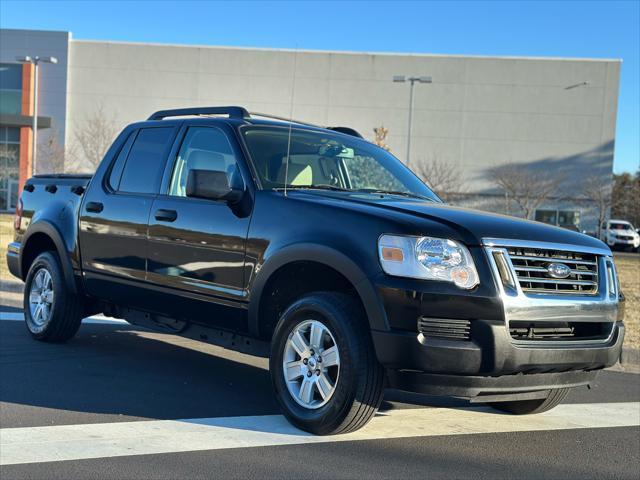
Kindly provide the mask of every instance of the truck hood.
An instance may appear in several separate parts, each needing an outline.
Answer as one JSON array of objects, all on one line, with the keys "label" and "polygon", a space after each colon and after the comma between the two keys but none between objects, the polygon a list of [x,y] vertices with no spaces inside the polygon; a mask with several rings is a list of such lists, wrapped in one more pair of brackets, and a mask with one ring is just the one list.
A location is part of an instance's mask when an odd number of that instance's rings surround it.
[{"label": "truck hood", "polygon": [[[340,195],[340,199],[346,203],[354,202],[367,207],[368,213],[373,213],[377,210],[381,216],[388,217],[391,212],[409,215],[445,225],[459,234],[461,240],[470,245],[480,245],[485,238],[494,238],[538,241],[608,249],[606,245],[598,239],[576,232],[538,222],[530,221],[515,217],[448,205],[413,199],[390,196],[368,195]],[[314,196],[328,196],[336,198],[332,192],[313,192]]]}]

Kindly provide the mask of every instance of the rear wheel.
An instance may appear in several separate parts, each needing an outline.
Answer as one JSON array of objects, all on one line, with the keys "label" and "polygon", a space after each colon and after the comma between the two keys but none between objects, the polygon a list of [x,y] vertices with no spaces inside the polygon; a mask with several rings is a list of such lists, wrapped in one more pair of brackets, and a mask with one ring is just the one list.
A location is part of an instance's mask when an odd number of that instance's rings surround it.
[{"label": "rear wheel", "polygon": [[24,314],[26,326],[33,337],[37,340],[51,342],[63,342],[73,337],[79,328],[83,309],[81,300],[75,295],[68,291],[57,255],[51,252],[45,252],[38,256],[32,264],[25,282],[24,299]]},{"label": "rear wheel", "polygon": [[532,414],[541,413],[552,409],[562,402],[566,397],[571,389],[568,388],[552,389],[547,397],[542,399],[513,401],[488,403],[489,405],[496,409],[513,414],[518,415]]},{"label": "rear wheel", "polygon": [[382,400],[383,390],[383,370],[376,358],[367,322],[360,306],[355,300],[343,294],[323,292],[306,295],[295,302],[284,313],[275,330],[270,361],[270,371],[277,398],[287,419],[297,427],[312,433],[322,435],[345,433],[357,430],[366,424],[375,413]]}]

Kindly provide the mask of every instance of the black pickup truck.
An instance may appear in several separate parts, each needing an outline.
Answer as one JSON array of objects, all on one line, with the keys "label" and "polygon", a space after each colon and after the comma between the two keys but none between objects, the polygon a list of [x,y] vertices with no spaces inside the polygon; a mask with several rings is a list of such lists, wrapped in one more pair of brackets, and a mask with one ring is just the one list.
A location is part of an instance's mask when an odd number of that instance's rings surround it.
[{"label": "black pickup truck", "polygon": [[599,240],[568,230],[515,218],[448,206],[396,158],[346,127],[326,128],[249,113],[240,106],[159,111],[143,122],[130,125],[117,137],[94,176],[37,176],[27,181],[17,209],[15,241],[8,246],[8,263],[12,273],[25,281],[24,312],[27,329],[38,341],[67,341],[77,332],[82,318],[100,313],[136,324],[269,358],[274,390],[286,417],[296,426],[319,435],[354,431],[367,423],[381,403],[384,387],[468,398],[514,414],[543,412],[560,403],[570,388],[590,384],[599,370],[615,364],[619,356],[624,335],[622,298],[610,249]]}]

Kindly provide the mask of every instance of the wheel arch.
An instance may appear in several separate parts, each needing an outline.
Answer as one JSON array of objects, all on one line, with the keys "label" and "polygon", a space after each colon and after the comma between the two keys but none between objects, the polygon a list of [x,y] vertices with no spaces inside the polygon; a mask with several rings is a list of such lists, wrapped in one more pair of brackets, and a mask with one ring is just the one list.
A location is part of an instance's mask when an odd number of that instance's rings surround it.
[{"label": "wheel arch", "polygon": [[369,322],[370,328],[376,330],[388,330],[388,324],[382,302],[370,280],[358,265],[346,255],[339,251],[327,246],[303,243],[286,247],[270,256],[260,268],[250,287],[250,299],[248,313],[248,325],[251,335],[262,337],[261,318],[264,297],[269,291],[269,284],[276,274],[284,268],[300,263],[315,264],[329,269],[335,272],[345,279],[353,288],[363,306]]},{"label": "wheel arch", "polygon": [[31,225],[28,232],[23,241],[23,246],[21,250],[20,259],[21,276],[24,281],[26,279],[30,266],[37,256],[46,251],[54,251],[58,256],[67,287],[72,292],[76,294],[77,290],[72,265],[61,234],[54,225],[45,220],[42,220]]}]

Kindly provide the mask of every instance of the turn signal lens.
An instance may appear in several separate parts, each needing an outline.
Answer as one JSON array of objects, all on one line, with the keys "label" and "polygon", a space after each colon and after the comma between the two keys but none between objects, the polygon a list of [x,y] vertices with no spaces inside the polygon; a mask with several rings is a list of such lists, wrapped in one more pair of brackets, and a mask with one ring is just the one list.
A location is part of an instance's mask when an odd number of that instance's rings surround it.
[{"label": "turn signal lens", "polygon": [[382,257],[385,261],[391,261],[400,262],[404,261],[404,255],[402,250],[398,248],[390,247],[382,247],[381,251]]}]

